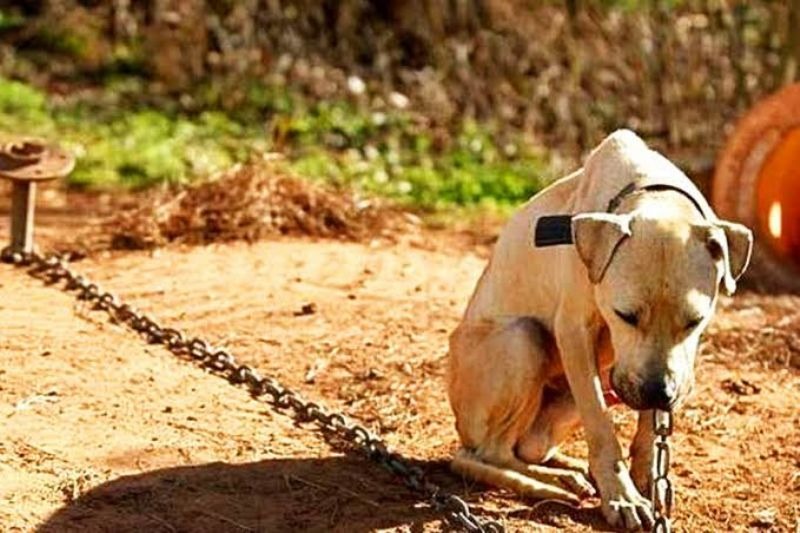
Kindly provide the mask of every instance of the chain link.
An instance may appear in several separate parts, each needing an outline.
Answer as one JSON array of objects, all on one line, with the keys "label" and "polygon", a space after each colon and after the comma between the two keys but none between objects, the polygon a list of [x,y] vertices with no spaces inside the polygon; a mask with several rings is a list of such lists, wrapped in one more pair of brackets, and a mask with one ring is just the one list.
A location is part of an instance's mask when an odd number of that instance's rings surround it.
[{"label": "chain link", "polygon": [[657,533],[671,533],[671,524],[670,520],[673,502],[673,488],[669,479],[670,455],[670,446],[667,438],[672,435],[673,429],[672,412],[655,410],[653,414],[653,424],[655,436],[654,449],[653,476],[651,490],[651,498],[655,518],[655,522],[652,532]]},{"label": "chain link", "polygon": [[398,477],[410,488],[425,495],[433,507],[443,513],[451,523],[471,532],[499,533],[504,531],[502,524],[493,520],[481,521],[472,513],[468,504],[458,496],[446,492],[426,478],[423,470],[389,450],[382,439],[363,426],[351,421],[342,414],[328,411],[325,407],[309,401],[271,377],[262,377],[252,367],[238,364],[234,356],[226,350],[215,348],[201,338],[190,338],[182,331],[161,326],[157,321],[127,304],[69,268],[65,259],[55,255],[43,256],[37,253],[11,253],[4,250],[1,259],[21,267],[28,267],[30,274],[51,284],[64,283],[64,290],[77,293],[78,300],[93,303],[96,309],[104,311],[115,321],[126,325],[146,338],[150,343],[163,345],[176,356],[188,356],[198,361],[199,365],[237,385],[243,385],[254,398],[265,398],[277,411],[289,411],[291,416],[303,423],[315,423],[320,430],[337,436]]}]

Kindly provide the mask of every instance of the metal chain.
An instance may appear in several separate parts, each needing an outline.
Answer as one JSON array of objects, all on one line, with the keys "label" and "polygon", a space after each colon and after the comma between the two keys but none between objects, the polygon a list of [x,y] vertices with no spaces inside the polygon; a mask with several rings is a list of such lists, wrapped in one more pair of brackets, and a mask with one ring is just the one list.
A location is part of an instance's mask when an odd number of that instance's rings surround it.
[{"label": "metal chain", "polygon": [[182,331],[162,326],[154,319],[136,309],[69,268],[65,259],[55,255],[45,257],[35,252],[22,254],[3,251],[1,259],[20,267],[29,267],[30,274],[51,284],[64,283],[63,289],[68,292],[75,292],[77,299],[94,303],[96,309],[104,311],[114,320],[145,336],[149,342],[163,345],[175,355],[192,357],[202,367],[236,385],[243,385],[253,397],[266,399],[276,411],[288,411],[293,418],[304,423],[315,423],[320,430],[337,436],[398,477],[411,489],[426,496],[433,507],[443,513],[451,523],[471,532],[501,533],[505,529],[499,522],[492,520],[482,521],[477,518],[463,499],[445,491],[427,479],[422,469],[412,464],[386,446],[385,441],[363,426],[350,420],[342,414],[328,411],[325,407],[305,399],[301,395],[282,385],[275,378],[261,376],[250,366],[240,365],[228,350],[215,348],[203,339],[188,336]]},{"label": "metal chain", "polygon": [[[77,293],[77,299],[94,303],[96,309],[104,311],[114,320],[145,336],[149,342],[163,345],[175,355],[192,357],[203,367],[237,385],[244,385],[254,398],[268,397],[267,401],[278,411],[290,411],[292,416],[300,422],[316,423],[320,430],[334,434],[363,452],[371,459],[402,479],[408,487],[426,496],[433,507],[444,513],[451,522],[471,532],[501,533],[505,529],[499,522],[492,520],[483,522],[472,513],[468,504],[458,496],[446,492],[428,480],[422,470],[388,449],[384,441],[365,427],[351,421],[341,413],[331,412],[319,404],[309,401],[271,377],[261,377],[257,371],[247,365],[240,365],[229,351],[212,347],[207,341],[196,337],[190,338],[180,330],[164,327],[147,315],[124,303],[112,293],[105,291],[68,267],[65,260],[55,255],[45,257],[35,252],[27,254],[9,254],[4,251],[2,259],[19,267],[30,267],[29,273],[52,284],[65,282],[64,290]],[[673,501],[673,488],[669,479],[670,449],[668,438],[673,432],[672,413],[667,411],[654,411],[654,471],[651,494],[656,519],[652,532],[657,533],[671,533],[670,519]]]},{"label": "metal chain", "polygon": [[668,476],[670,464],[670,446],[667,438],[672,435],[673,429],[672,412],[655,410],[653,416],[653,424],[655,436],[654,449],[653,477],[651,488],[651,498],[655,518],[655,522],[652,532],[657,533],[670,533],[671,529],[670,519],[673,502],[673,488]]}]

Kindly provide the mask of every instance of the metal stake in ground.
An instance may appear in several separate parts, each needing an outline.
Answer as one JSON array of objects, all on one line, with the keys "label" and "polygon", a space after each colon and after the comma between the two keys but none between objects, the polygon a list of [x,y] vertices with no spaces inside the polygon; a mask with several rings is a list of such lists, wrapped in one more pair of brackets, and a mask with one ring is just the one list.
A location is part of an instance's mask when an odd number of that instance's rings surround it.
[{"label": "metal stake in ground", "polygon": [[36,187],[37,183],[47,181],[66,176],[74,167],[74,158],[66,152],[38,140],[30,139],[22,139],[0,145],[0,177],[12,181],[11,236],[11,245],[2,251],[2,258],[7,259],[15,255],[32,253],[34,248],[34,222]]}]

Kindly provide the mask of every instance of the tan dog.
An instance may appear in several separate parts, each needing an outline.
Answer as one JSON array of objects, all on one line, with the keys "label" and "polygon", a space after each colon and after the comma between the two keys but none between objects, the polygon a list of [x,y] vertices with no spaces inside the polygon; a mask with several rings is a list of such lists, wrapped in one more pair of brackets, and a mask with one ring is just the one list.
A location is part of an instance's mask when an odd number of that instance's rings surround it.
[{"label": "tan dog", "polygon": [[[609,136],[589,155],[584,168],[552,184],[525,204],[504,228],[462,320],[450,339],[449,395],[462,445],[451,466],[461,474],[536,498],[558,498],[573,501],[594,491],[578,461],[559,455],[557,448],[579,422],[583,423],[589,448],[589,469],[601,494],[603,513],[611,525],[632,529],[653,526],[652,506],[646,498],[651,480],[653,432],[652,409],[670,410],[681,401],[692,386],[694,360],[700,336],[714,310],[720,284],[730,293],[749,262],[753,234],[744,226],[718,220],[690,180],[664,157],[648,148],[633,132],[621,130]],[[628,406],[640,411],[638,429],[631,447],[631,470],[626,467],[603,394],[610,386]]]}]

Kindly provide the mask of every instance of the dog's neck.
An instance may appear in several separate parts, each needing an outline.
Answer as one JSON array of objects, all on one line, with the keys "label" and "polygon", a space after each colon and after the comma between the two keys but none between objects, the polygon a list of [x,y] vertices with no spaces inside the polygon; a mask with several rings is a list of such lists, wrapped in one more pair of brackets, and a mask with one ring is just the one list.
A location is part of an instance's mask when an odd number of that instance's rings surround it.
[{"label": "dog's neck", "polygon": [[655,190],[674,190],[684,195],[691,201],[707,221],[716,220],[713,212],[700,191],[688,177],[675,165],[659,153],[650,149],[636,136],[624,134],[614,134],[589,155],[579,177],[576,198],[572,214],[591,212],[614,212],[627,197],[640,191]]},{"label": "dog's neck", "polygon": [[662,183],[658,180],[641,180],[638,182],[631,182],[609,201],[606,211],[610,213],[616,212],[624,201],[633,195],[638,193],[655,192],[674,192],[682,195],[691,202],[694,207],[704,219],[708,220],[713,219],[714,215],[707,203],[700,193],[694,188],[679,187],[671,184],[666,184]]}]

